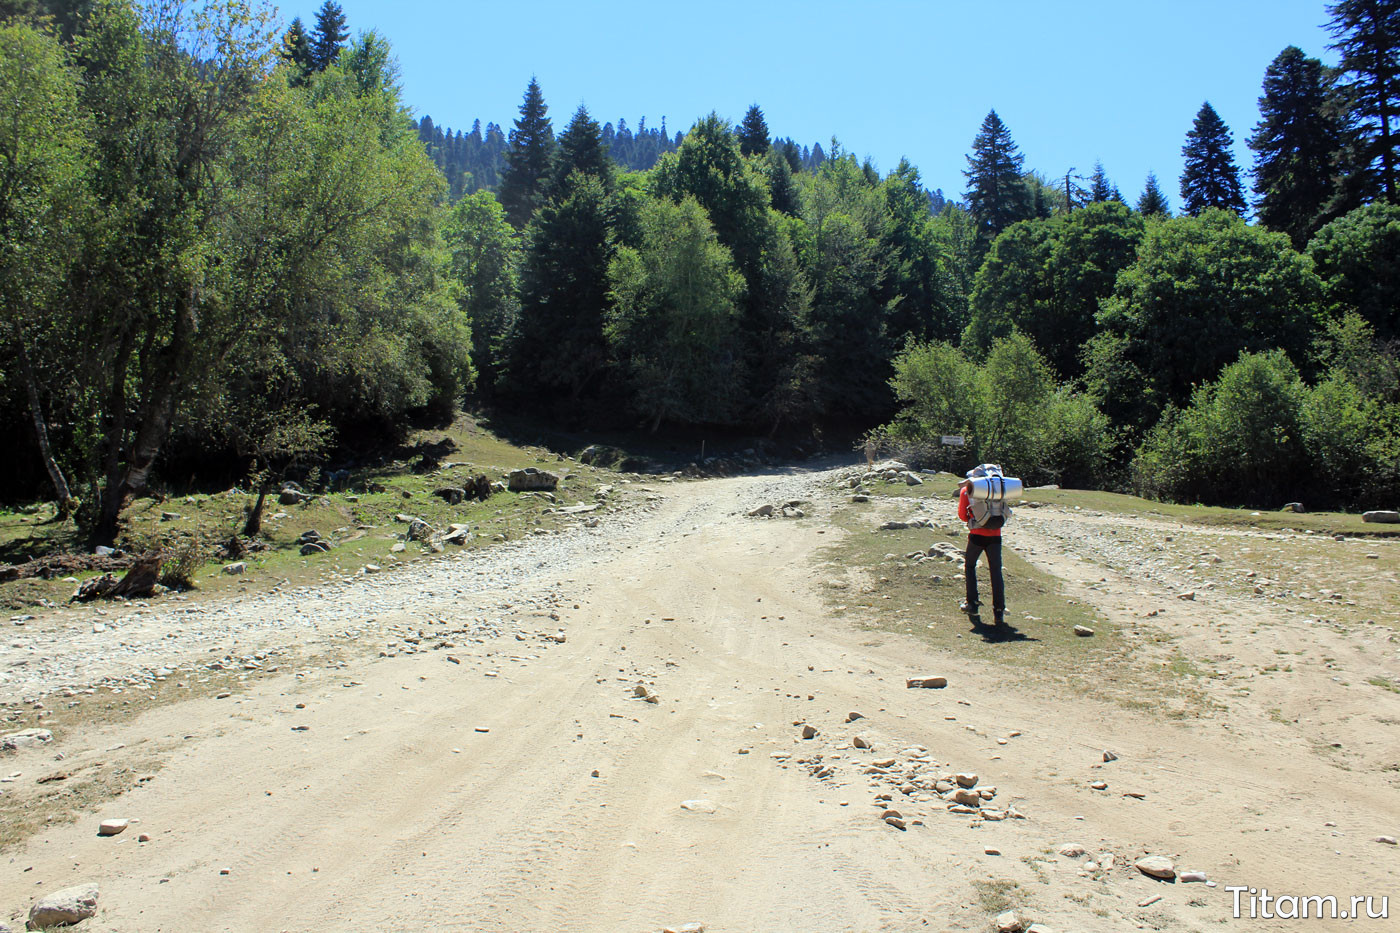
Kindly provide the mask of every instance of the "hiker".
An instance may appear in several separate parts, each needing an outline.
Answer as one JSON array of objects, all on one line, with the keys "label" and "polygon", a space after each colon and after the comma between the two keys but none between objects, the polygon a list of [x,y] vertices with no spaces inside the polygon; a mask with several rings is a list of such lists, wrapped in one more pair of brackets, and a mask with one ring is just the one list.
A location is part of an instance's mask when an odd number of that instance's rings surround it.
[{"label": "hiker", "polygon": [[974,625],[981,625],[976,570],[979,559],[985,551],[992,590],[994,621],[997,626],[1003,624],[1005,608],[1004,582],[1002,572],[1002,528],[1007,510],[1001,503],[974,502],[968,493],[973,479],[989,475],[1000,475],[1000,469],[990,465],[984,465],[967,472],[966,479],[959,484],[958,518],[968,524],[969,530],[965,553],[966,598],[959,608],[970,617]]}]

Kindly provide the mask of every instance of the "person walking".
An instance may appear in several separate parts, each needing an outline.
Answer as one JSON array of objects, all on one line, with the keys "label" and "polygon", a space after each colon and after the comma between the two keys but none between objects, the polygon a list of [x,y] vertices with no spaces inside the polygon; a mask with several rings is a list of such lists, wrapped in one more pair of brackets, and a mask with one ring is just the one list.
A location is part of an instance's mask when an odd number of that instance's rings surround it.
[{"label": "person walking", "polygon": [[980,625],[978,586],[976,577],[977,563],[985,552],[991,584],[994,619],[996,626],[1004,623],[1005,599],[1002,566],[1002,538],[1001,521],[994,522],[998,527],[976,527],[969,492],[972,480],[977,471],[969,471],[966,479],[959,484],[958,518],[970,526],[965,551],[965,600],[960,607],[970,618],[974,625]]}]

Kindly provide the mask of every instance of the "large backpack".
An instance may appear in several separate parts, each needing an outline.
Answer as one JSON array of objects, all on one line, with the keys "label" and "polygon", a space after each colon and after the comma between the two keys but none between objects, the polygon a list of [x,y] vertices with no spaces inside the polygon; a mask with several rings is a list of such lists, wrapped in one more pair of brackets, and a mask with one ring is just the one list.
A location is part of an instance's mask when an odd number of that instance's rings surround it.
[{"label": "large backpack", "polygon": [[[967,524],[970,529],[1000,529],[1012,518],[1012,509],[1004,500],[988,501],[969,497],[969,519]],[[1001,468],[994,464],[983,464],[969,473],[969,478],[996,477],[1000,479],[1003,475]]]}]

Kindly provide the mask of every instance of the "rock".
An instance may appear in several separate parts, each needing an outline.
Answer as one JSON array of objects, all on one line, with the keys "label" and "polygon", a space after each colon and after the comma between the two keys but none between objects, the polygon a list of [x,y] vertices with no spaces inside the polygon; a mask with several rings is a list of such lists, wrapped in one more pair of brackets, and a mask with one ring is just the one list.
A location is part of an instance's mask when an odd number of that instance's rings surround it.
[{"label": "rock", "polygon": [[886,809],[881,813],[881,818],[884,819],[896,818],[897,819],[902,818],[902,813],[895,809]]},{"label": "rock", "polygon": [[1169,858],[1162,856],[1145,856],[1135,861],[1135,867],[1145,875],[1164,880],[1174,880],[1176,876],[1175,866]]},{"label": "rock", "polygon": [[1068,843],[1060,846],[1057,850],[1058,854],[1067,858],[1080,858],[1087,854],[1087,849],[1080,844]]},{"label": "rock", "polygon": [[241,561],[224,565],[223,572],[230,575],[240,575],[245,573],[247,568],[246,562]]},{"label": "rock", "polygon": [[1118,756],[1113,752],[1109,750],[1104,750],[1102,754],[1102,758],[1105,763],[1118,760]]},{"label": "rock", "polygon": [[705,933],[706,927],[703,923],[697,922],[688,922],[676,927],[667,927],[663,929],[663,933]]},{"label": "rock", "polygon": [[1178,880],[1182,883],[1207,883],[1208,879],[1205,872],[1193,871],[1188,872],[1183,872],[1178,875]]},{"label": "rock", "polygon": [[704,799],[685,800],[680,805],[682,809],[689,811],[709,814],[713,814],[717,812],[717,806],[711,801]]},{"label": "rock", "polygon": [[1379,836],[1374,840],[1378,843],[1394,846],[1397,846],[1397,838],[1390,836]]},{"label": "rock", "polygon": [[379,573],[382,569],[378,564],[368,563],[363,568],[365,574],[370,575]]},{"label": "rock", "polygon": [[1137,906],[1140,908],[1145,908],[1157,903],[1162,900],[1162,896],[1159,894],[1146,897],[1139,901]]},{"label": "rock", "polygon": [[1027,928],[1026,933],[1053,933],[1052,929],[1038,923],[1033,924]]},{"label": "rock", "polygon": [[146,843],[151,841],[152,839],[151,835],[147,833],[142,833],[137,836],[137,841],[141,843]]},{"label": "rock", "polygon": [[468,493],[465,489],[458,487],[441,487],[433,491],[433,495],[442,499],[450,505],[458,505],[466,499]]},{"label": "rock", "polygon": [[1400,511],[1377,510],[1363,513],[1362,518],[1363,522],[1376,523],[1390,523],[1388,524],[1400,523]]},{"label": "rock", "polygon": [[101,836],[114,836],[124,832],[129,826],[131,822],[127,819],[111,819],[102,821],[99,826],[98,833]]},{"label": "rock", "polygon": [[633,693],[635,697],[643,699],[650,703],[659,703],[659,698],[655,692],[647,685],[643,683],[638,683],[634,688]]},{"label": "rock", "polygon": [[810,740],[819,735],[819,730],[810,724],[807,724],[802,727],[801,735],[804,740]]},{"label": "rock", "polygon": [[1193,591],[1188,591],[1177,595],[1177,598],[1183,600],[1194,601],[1196,597],[1196,593]]},{"label": "rock", "polygon": [[956,782],[960,787],[967,788],[971,788],[975,787],[979,779],[978,775],[974,773],[958,773],[955,777]]},{"label": "rock", "polygon": [[915,486],[923,484],[923,480],[916,474],[912,472],[906,472],[904,475],[904,480],[908,486]]},{"label": "rock", "polygon": [[872,747],[869,741],[862,736],[858,735],[852,738],[852,746],[859,749],[871,749]]},{"label": "rock", "polygon": [[515,492],[532,491],[537,490],[552,491],[557,488],[559,481],[559,476],[551,472],[539,470],[535,468],[527,468],[522,470],[511,471],[508,478],[508,487],[510,491]]},{"label": "rock", "polygon": [[963,788],[957,788],[952,793],[950,797],[955,803],[974,808],[980,808],[982,801],[981,795],[974,790]]},{"label": "rock", "polygon": [[998,933],[1020,933],[1024,930],[1023,921],[1015,910],[1004,912],[998,915],[995,922],[997,927]]},{"label": "rock", "polygon": [[1290,502],[1283,505],[1279,511],[1298,513],[1304,513],[1306,510],[1301,502]]},{"label": "rock", "polygon": [[317,554],[326,552],[330,549],[328,545],[323,542],[309,542],[301,546],[300,551],[301,556],[311,556]]},{"label": "rock", "polygon": [[863,714],[853,711],[848,713],[846,721],[851,722],[864,718]]},{"label": "rock", "polygon": [[30,908],[28,924],[31,929],[40,930],[55,926],[76,924],[95,915],[99,896],[98,885],[86,884],[67,888],[41,898]]},{"label": "rock", "polygon": [[443,535],[441,540],[445,543],[450,543],[460,545],[464,545],[471,537],[468,524],[454,523],[450,525],[447,533]]},{"label": "rock", "polygon": [[941,689],[947,687],[947,678],[939,676],[931,676],[933,677],[916,678],[906,679],[906,688],[918,688]]},{"label": "rock", "polygon": [[897,759],[890,757],[892,758],[886,758],[874,760],[870,763],[873,767],[882,768],[886,768],[891,767],[896,764]]},{"label": "rock", "polygon": [[13,751],[20,748],[36,747],[53,741],[53,734],[47,729],[29,729],[0,736],[0,751]]},{"label": "rock", "polygon": [[166,522],[182,520],[183,516],[177,513],[169,512],[161,512],[161,521]]},{"label": "rock", "polygon": [[1107,782],[1102,780],[1096,780],[1091,783],[1091,788],[1097,790],[1106,790],[1108,786]]},{"label": "rock", "polygon": [[309,500],[311,498],[300,491],[289,488],[284,488],[279,494],[278,502],[282,505],[297,505]]},{"label": "rock", "polygon": [[870,498],[868,494],[856,494],[851,497],[851,503],[866,503],[870,501]]},{"label": "rock", "polygon": [[407,536],[409,541],[428,541],[434,534],[434,529],[426,522],[420,519],[414,518],[409,524]]},{"label": "rock", "polygon": [[907,825],[904,819],[897,817],[888,817],[884,819],[887,824],[902,831],[907,831]]},{"label": "rock", "polygon": [[880,526],[879,530],[903,530],[910,527],[909,523],[904,521],[891,520]]},{"label": "rock", "polygon": [[750,517],[771,517],[774,512],[774,507],[770,504],[764,504],[750,510],[746,513]]},{"label": "rock", "polygon": [[1086,626],[1078,624],[1074,626],[1073,631],[1076,636],[1083,637],[1090,637],[1095,634],[1095,630]]}]

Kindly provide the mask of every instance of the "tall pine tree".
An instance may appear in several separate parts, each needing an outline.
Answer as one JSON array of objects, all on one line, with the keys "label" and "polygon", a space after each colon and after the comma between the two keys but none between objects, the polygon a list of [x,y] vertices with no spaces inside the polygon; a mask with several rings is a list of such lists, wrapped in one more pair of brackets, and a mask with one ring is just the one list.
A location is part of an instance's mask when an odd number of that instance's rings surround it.
[{"label": "tall pine tree", "polygon": [[1300,250],[1329,217],[1324,213],[1335,188],[1334,178],[1343,141],[1343,129],[1334,111],[1329,107],[1323,65],[1318,59],[1307,57],[1300,48],[1288,46],[1273,61],[1265,72],[1262,96],[1258,99],[1262,118],[1248,144],[1255,153],[1254,185],[1258,218],[1266,227],[1287,233]]},{"label": "tall pine tree", "polygon": [[537,81],[533,76],[526,90],[518,118],[509,136],[510,146],[506,154],[506,166],[501,175],[499,196],[510,223],[521,230],[529,221],[540,202],[543,188],[548,178],[555,146],[552,125],[547,116],[548,109]]},{"label": "tall pine tree", "polygon": [[1137,210],[1145,216],[1170,216],[1170,209],[1168,199],[1162,191],[1154,172],[1150,172],[1147,176],[1144,190],[1137,203]]},{"label": "tall pine tree", "polygon": [[1182,151],[1185,165],[1181,180],[1181,192],[1186,213],[1195,216],[1210,207],[1224,208],[1242,216],[1246,209],[1239,172],[1232,153],[1232,133],[1210,104],[1206,101],[1199,110]]},{"label": "tall pine tree", "polygon": [[749,107],[737,131],[741,153],[746,156],[766,153],[771,145],[768,127],[760,107],[755,103]]},{"label": "tall pine tree", "polygon": [[1022,166],[1024,160],[1005,125],[993,109],[988,114],[973,142],[973,153],[968,156],[969,169],[964,172],[969,184],[965,197],[976,222],[979,242],[985,250],[1000,232],[1013,223],[1032,216],[1031,195],[1022,176]]},{"label": "tall pine tree", "polygon": [[1375,186],[1392,203],[1400,203],[1400,132],[1395,124],[1400,118],[1400,0],[1341,0],[1327,7],[1332,19],[1327,27],[1336,40],[1330,47],[1340,53],[1343,76],[1340,86],[1347,98],[1360,131],[1362,170],[1375,177]]},{"label": "tall pine tree", "polygon": [[607,147],[602,141],[601,128],[588,112],[585,106],[581,105],[566,128],[558,137],[549,187],[549,195],[557,201],[566,197],[571,176],[577,173],[593,176],[601,182],[605,190],[610,193],[613,186],[614,163],[609,157]]},{"label": "tall pine tree", "polygon": [[346,17],[340,5],[332,0],[325,0],[317,12],[316,26],[311,38],[311,62],[313,70],[323,71],[334,62],[349,35],[346,25]]},{"label": "tall pine tree", "polygon": [[294,70],[291,80],[292,85],[302,84],[313,69],[313,55],[310,37],[306,33],[300,17],[293,19],[283,38],[280,53],[284,59],[291,64]]},{"label": "tall pine tree", "polygon": [[1093,203],[1101,203],[1111,200],[1122,200],[1121,195],[1108,179],[1101,161],[1096,160],[1091,182],[1089,200]]}]

